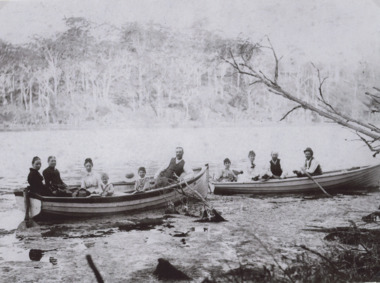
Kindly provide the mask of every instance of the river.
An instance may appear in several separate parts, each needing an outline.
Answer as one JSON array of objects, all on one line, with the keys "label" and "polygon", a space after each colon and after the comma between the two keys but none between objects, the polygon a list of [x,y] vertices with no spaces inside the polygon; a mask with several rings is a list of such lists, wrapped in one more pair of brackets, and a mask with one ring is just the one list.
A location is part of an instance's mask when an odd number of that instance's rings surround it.
[{"label": "river", "polygon": [[[63,180],[69,184],[77,184],[83,174],[83,160],[90,156],[93,160],[96,171],[109,173],[111,182],[125,180],[125,172],[135,172],[139,166],[146,166],[148,175],[153,174],[157,168],[168,162],[170,157],[174,156],[176,146],[183,146],[185,160],[195,167],[209,163],[211,176],[223,165],[223,158],[230,157],[233,168],[242,169],[249,150],[254,149],[257,155],[256,162],[260,167],[269,161],[271,150],[279,151],[281,159],[289,170],[300,167],[303,161],[303,149],[311,146],[325,171],[363,165],[375,164],[376,160],[352,132],[334,125],[302,126],[289,126],[267,125],[248,128],[230,127],[202,128],[154,128],[0,132],[0,154],[2,158],[0,176],[0,276],[4,282],[94,282],[94,276],[86,262],[85,255],[90,254],[107,282],[137,281],[155,282],[156,278],[152,274],[159,258],[164,258],[199,282],[212,273],[219,273],[237,267],[240,262],[268,266],[274,263],[272,258],[255,239],[254,234],[267,246],[280,261],[282,257],[293,258],[301,251],[299,245],[320,249],[330,244],[323,240],[324,235],[302,230],[311,226],[335,227],[348,225],[348,219],[366,227],[375,224],[365,224],[360,218],[379,207],[380,196],[377,192],[360,195],[339,195],[331,199],[318,198],[306,199],[300,196],[264,197],[238,196],[208,196],[212,204],[229,221],[221,223],[197,223],[190,217],[179,215],[147,227],[132,225],[147,218],[162,218],[164,210],[149,211],[128,216],[122,215],[82,221],[75,220],[56,223],[44,222],[27,232],[18,231],[17,227],[23,219],[23,213],[17,209],[12,190],[24,186],[32,158],[36,155],[42,158],[44,169],[48,155],[55,155]],[[189,232],[187,237],[174,237],[179,232]]]}]

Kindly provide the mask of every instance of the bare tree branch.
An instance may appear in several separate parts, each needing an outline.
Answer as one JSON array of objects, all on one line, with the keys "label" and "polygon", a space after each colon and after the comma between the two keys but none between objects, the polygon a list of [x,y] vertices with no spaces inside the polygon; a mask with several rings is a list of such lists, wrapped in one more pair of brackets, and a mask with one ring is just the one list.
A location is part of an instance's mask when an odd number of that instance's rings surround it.
[{"label": "bare tree branch", "polygon": [[[370,123],[367,124],[375,128],[380,130],[380,128],[376,127],[374,124]],[[379,112],[380,112],[380,111],[376,111]]]},{"label": "bare tree branch", "polygon": [[365,94],[371,97],[378,103],[380,103],[378,100],[375,99],[380,99],[380,96],[372,94],[368,92],[365,92]]},{"label": "bare tree branch", "polygon": [[244,75],[252,76],[257,78],[259,77],[255,75],[255,74],[243,71],[244,70],[241,70],[235,59],[234,55],[233,55],[231,50],[229,50],[231,58],[232,58],[233,62],[233,63],[228,60],[224,58],[222,58],[225,62],[229,64],[234,68],[241,74],[246,74]]},{"label": "bare tree branch", "polygon": [[255,80],[257,81],[253,81],[252,83],[249,83],[250,86],[255,84],[258,83],[262,83],[262,80]]},{"label": "bare tree branch", "polygon": [[[326,80],[328,77],[321,79],[320,70],[312,63],[311,62],[312,65],[317,71],[318,78],[319,82],[319,86],[318,88],[320,96],[321,97],[317,99],[320,101],[332,111],[333,113],[350,122],[356,123],[373,131],[380,133],[380,129],[376,127],[353,118],[346,115],[338,111],[329,103],[328,103],[324,97],[322,89],[323,84]],[[372,110],[371,113],[377,112],[377,110]]]},{"label": "bare tree branch", "polygon": [[358,133],[356,133],[359,137],[368,147],[373,153],[374,151],[373,157],[377,157],[375,156],[380,153],[380,148],[379,148],[374,147],[370,144],[373,143],[375,140],[370,143],[369,141],[368,141]]},{"label": "bare tree branch", "polygon": [[271,84],[276,85],[276,83],[270,79],[261,71],[259,71],[262,76],[263,76],[265,80],[269,81]]},{"label": "bare tree branch", "polygon": [[[275,71],[274,80],[269,79],[261,70],[257,70],[249,64],[249,62],[242,55],[241,57],[242,63],[237,61],[231,50],[230,51],[230,55],[232,59],[232,62],[228,60],[223,59],[241,74],[257,78],[250,84],[263,83],[266,85],[269,92],[279,95],[297,103],[301,107],[317,113],[321,116],[333,121],[343,126],[351,129],[357,132],[359,132],[375,140],[380,140],[380,129],[373,125],[360,121],[338,111],[328,102],[327,102],[323,93],[323,86],[327,78],[321,78],[320,70],[313,64],[312,65],[317,69],[319,84],[319,100],[329,109],[323,109],[325,108],[315,106],[299,98],[283,89],[277,84],[278,78],[278,62],[279,60],[273,47],[268,37],[267,37],[270,47],[266,47],[259,45],[255,45],[264,48],[268,48],[272,51],[275,62]],[[292,109],[289,114],[294,110]]]},{"label": "bare tree branch", "polygon": [[266,35],[267,40],[270,46],[270,48],[272,51],[275,61],[275,69],[274,80],[274,84],[277,84],[278,76],[279,60],[274,49],[272,44],[270,40],[268,35]]},{"label": "bare tree branch", "polygon": [[317,73],[317,75],[319,83],[318,89],[320,97],[320,98],[317,99],[322,102],[325,105],[332,111],[335,113],[337,113],[337,112],[331,104],[326,101],[324,97],[322,88],[324,83],[328,77],[321,79],[320,71],[311,61],[311,65],[316,69]]},{"label": "bare tree branch", "polygon": [[348,120],[329,112],[327,112],[312,105],[292,95],[278,86],[276,88],[269,86],[271,85],[266,84],[268,87],[268,91],[273,93],[284,97],[301,105],[302,105],[303,108],[308,109],[319,114],[319,115],[329,119],[341,125],[354,130],[360,132],[365,135],[375,139],[380,139],[380,135],[366,129],[353,124],[348,122]]},{"label": "bare tree branch", "polygon": [[284,120],[287,116],[295,110],[300,109],[298,108],[302,108],[302,105],[297,105],[299,106],[296,106],[286,113],[280,120],[280,121]]}]

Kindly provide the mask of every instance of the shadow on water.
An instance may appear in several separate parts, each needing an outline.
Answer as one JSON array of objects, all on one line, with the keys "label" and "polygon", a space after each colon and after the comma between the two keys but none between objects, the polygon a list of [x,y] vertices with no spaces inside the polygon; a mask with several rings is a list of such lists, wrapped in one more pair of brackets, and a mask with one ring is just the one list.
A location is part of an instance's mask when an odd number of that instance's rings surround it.
[{"label": "shadow on water", "polygon": [[[158,226],[170,228],[174,227],[169,219],[170,217],[162,216],[164,217],[145,217],[137,218],[139,217],[125,219],[121,216],[113,216],[111,217],[104,217],[77,219],[58,219],[54,221],[51,219],[38,220],[40,235],[44,238],[59,237],[65,239],[73,239],[77,238],[81,239],[86,238],[95,238],[104,237],[118,232],[141,231],[145,231],[154,229]],[[28,231],[28,230],[18,236],[19,239],[27,238],[32,236],[32,230]]]},{"label": "shadow on water", "polygon": [[[46,254],[45,253],[52,251],[56,251],[57,249],[48,250],[32,249],[29,252],[29,259],[32,261],[41,261],[42,257]],[[49,258],[49,262],[54,266],[58,264],[58,262],[56,258],[51,256]]]}]

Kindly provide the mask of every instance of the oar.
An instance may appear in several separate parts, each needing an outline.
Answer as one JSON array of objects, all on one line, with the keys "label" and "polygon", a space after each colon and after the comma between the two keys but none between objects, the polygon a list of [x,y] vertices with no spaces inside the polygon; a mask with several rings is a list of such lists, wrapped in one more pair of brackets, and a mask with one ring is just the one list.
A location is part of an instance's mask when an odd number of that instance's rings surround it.
[{"label": "oar", "polygon": [[[189,185],[185,179],[183,177],[183,181],[189,190],[190,190],[197,195],[204,205],[210,210],[214,213],[215,217],[219,219],[221,221],[226,221],[208,202],[201,194],[189,186]],[[180,177],[178,176],[174,173],[174,175],[180,182]],[[182,192],[184,193],[183,190]]]},{"label": "oar", "polygon": [[326,190],[311,176],[308,172],[304,171],[304,172],[308,177],[310,179],[321,189],[323,193],[327,195],[328,197],[332,197],[333,196],[326,192]]},{"label": "oar", "polygon": [[19,224],[18,228],[20,230],[27,228],[30,228],[38,226],[38,224],[31,219],[33,218],[30,218],[30,197],[28,188],[26,188],[23,193],[24,198],[25,214],[24,221]]}]

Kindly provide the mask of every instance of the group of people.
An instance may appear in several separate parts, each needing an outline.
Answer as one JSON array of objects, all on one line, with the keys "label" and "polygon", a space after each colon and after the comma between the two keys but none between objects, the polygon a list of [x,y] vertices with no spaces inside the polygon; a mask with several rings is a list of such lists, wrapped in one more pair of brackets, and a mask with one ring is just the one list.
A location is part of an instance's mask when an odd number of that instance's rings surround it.
[{"label": "group of people", "polygon": [[[33,158],[28,179],[31,192],[46,196],[77,197],[98,196],[105,197],[114,195],[114,187],[109,181],[109,175],[103,172],[100,176],[92,171],[94,163],[91,158],[85,158],[84,165],[86,172],[82,179],[80,188],[70,188],[62,181],[59,170],[56,167],[57,162],[55,156],[48,156],[48,167],[44,170],[42,176],[39,172],[41,165],[41,160],[38,156]],[[229,158],[224,159],[224,169],[217,175],[216,180],[220,182],[232,182],[237,181],[248,182],[272,179],[282,179],[287,177],[287,173],[282,167],[278,152],[271,152],[271,159],[262,171],[255,164],[256,154],[252,149],[248,154],[248,163],[245,171],[231,170],[231,162]],[[135,183],[135,193],[141,193],[156,188],[164,187],[187,178],[191,178],[194,174],[193,169],[183,160],[184,151],[182,147],[176,147],[176,156],[171,159],[168,165],[159,169],[153,178],[146,176],[146,170],[143,166],[138,169],[138,178]],[[300,170],[292,171],[299,177],[321,175],[322,171],[320,163],[314,158],[314,154],[312,149],[308,147],[304,150],[305,158],[305,162]]]},{"label": "group of people", "polygon": [[[30,187],[30,191],[44,196],[71,197],[79,197],[98,196],[105,197],[114,195],[114,187],[109,181],[109,177],[107,173],[102,173],[100,176],[92,171],[94,165],[91,158],[85,158],[84,165],[86,172],[81,181],[81,186],[78,188],[70,188],[62,181],[59,170],[56,167],[57,162],[55,156],[48,156],[48,166],[41,175],[39,171],[41,167],[41,159],[37,156],[32,159],[32,165],[27,179]],[[138,178],[135,183],[135,194],[153,189],[166,186],[179,181],[186,177],[192,177],[194,173],[183,158],[184,151],[182,147],[176,147],[176,156],[171,159],[168,166],[165,166],[159,169],[154,178],[146,177],[146,170],[143,166],[138,169]]]},{"label": "group of people", "polygon": [[30,186],[30,190],[31,192],[46,196],[71,197],[87,196],[92,195],[107,196],[111,196],[114,191],[113,185],[107,181],[110,179],[106,173],[102,173],[100,177],[92,171],[93,165],[91,158],[87,158],[84,163],[84,166],[86,170],[86,174],[82,179],[80,188],[70,188],[62,181],[59,170],[56,167],[57,162],[55,156],[48,156],[48,167],[44,169],[42,175],[39,172],[42,163],[40,158],[36,156],[32,161],[32,165],[27,179]]},{"label": "group of people", "polygon": [[[224,159],[224,169],[221,170],[216,177],[217,182],[237,182],[235,181],[248,182],[272,179],[283,179],[287,177],[287,173],[282,166],[279,157],[279,153],[275,151],[271,153],[271,159],[262,170],[255,163],[256,154],[252,149],[248,154],[248,163],[245,171],[231,170],[231,162],[229,158]],[[322,169],[318,160],[314,158],[314,152],[309,146],[304,150],[305,158],[305,163],[301,166],[300,170],[293,170],[293,173],[297,175],[297,177],[305,177],[308,175],[314,176],[318,175],[322,175]]]}]

